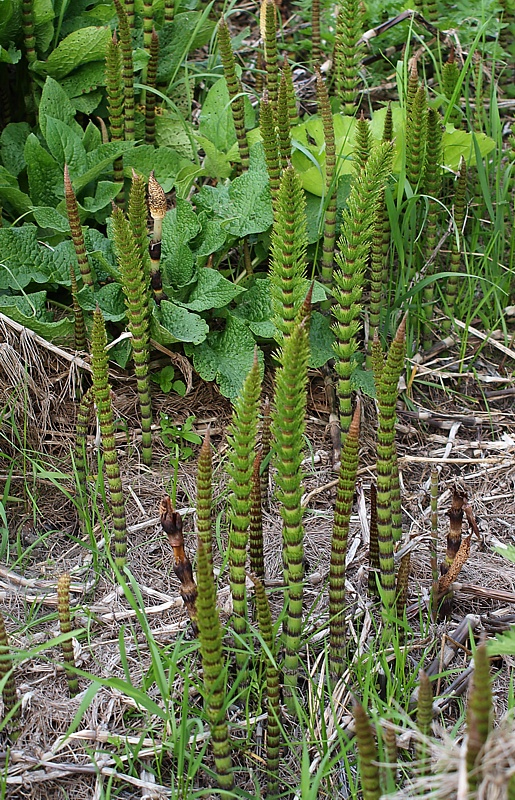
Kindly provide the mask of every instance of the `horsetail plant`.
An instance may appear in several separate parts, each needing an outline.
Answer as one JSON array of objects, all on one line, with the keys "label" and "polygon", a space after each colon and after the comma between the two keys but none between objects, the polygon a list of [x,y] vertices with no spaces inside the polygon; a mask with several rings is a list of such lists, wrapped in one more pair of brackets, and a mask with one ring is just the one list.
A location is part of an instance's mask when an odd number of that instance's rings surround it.
[{"label": "horsetail plant", "polygon": [[383,143],[372,151],[364,172],[354,175],[354,180],[343,216],[342,233],[335,258],[337,267],[334,272],[333,293],[336,301],[332,309],[336,320],[333,327],[336,337],[333,347],[337,358],[335,368],[339,377],[338,390],[340,401],[340,419],[342,436],[346,435],[351,421],[351,358],[357,347],[356,337],[360,326],[359,318],[365,271],[371,244],[374,216],[381,193],[390,171],[391,157],[391,144]]},{"label": "horsetail plant", "polygon": [[[439,204],[438,200],[442,183],[441,170],[443,129],[441,117],[436,110],[429,107],[427,121],[427,140],[423,181],[423,188],[428,197],[428,205],[425,238],[425,277],[432,275],[435,270],[435,251],[437,243],[437,228]],[[433,308],[434,286],[431,282],[424,287],[423,298],[423,349],[428,350],[432,344],[431,324]]]},{"label": "horsetail plant", "polygon": [[77,299],[78,289],[75,270],[72,264],[70,264],[70,277],[71,285],[72,305],[74,316],[74,341],[75,349],[79,351],[86,351],[86,329],[83,309],[81,307]]},{"label": "horsetail plant", "polygon": [[138,257],[140,263],[139,268],[142,272],[145,280],[144,293],[144,300],[148,308],[149,300],[148,280],[150,275],[149,254],[149,244],[147,230],[147,210],[145,184],[143,177],[132,168],[132,179],[127,212],[128,227],[136,245],[136,249]]},{"label": "horsetail plant", "polygon": [[431,501],[431,527],[430,556],[432,579],[431,602],[431,615],[434,622],[436,620],[437,610],[437,594],[439,574],[437,559],[438,537],[438,472],[436,468],[431,469],[431,487],[430,491]]},{"label": "horsetail plant", "polygon": [[86,472],[87,459],[86,456],[86,440],[90,415],[93,407],[94,398],[92,386],[84,394],[80,401],[77,413],[75,447],[75,467],[77,487],[85,499],[87,495]]},{"label": "horsetail plant", "polygon": [[[454,47],[451,47],[448,58],[442,68],[442,89],[445,96],[450,102],[453,97],[460,76],[460,70],[456,64]],[[449,117],[449,121],[457,127],[460,127],[461,117],[460,110],[454,107]]]},{"label": "horsetail plant", "polygon": [[363,31],[363,6],[361,0],[344,0],[340,5],[338,14],[335,39],[334,58],[337,97],[341,104],[343,113],[352,116],[355,112],[355,107],[360,79],[359,73],[361,61],[362,47],[360,42]]},{"label": "horsetail plant", "polygon": [[305,293],[305,263],[307,244],[307,226],[304,194],[298,177],[293,167],[289,166],[283,173],[277,198],[276,211],[272,232],[272,255],[270,276],[273,320],[281,338],[290,336]]},{"label": "horsetail plant", "polygon": [[423,174],[427,134],[427,99],[425,87],[419,86],[407,113],[406,122],[406,177],[414,193]]},{"label": "horsetail plant", "polygon": [[375,375],[378,406],[377,461],[377,505],[379,556],[382,601],[385,612],[393,608],[396,595],[391,508],[391,495],[392,473],[394,462],[396,407],[398,381],[404,365],[405,345],[406,317],[405,315],[398,328],[394,339],[391,344],[380,375]]},{"label": "horsetail plant", "polygon": [[394,441],[392,460],[391,482],[390,491],[391,520],[392,530],[392,535],[394,543],[399,542],[402,536],[402,515],[401,494],[399,468],[398,462],[397,449]]},{"label": "horsetail plant", "polygon": [[12,659],[10,655],[8,637],[5,627],[4,618],[0,612],[0,681],[4,681],[2,692],[2,696],[4,707],[4,722],[6,717],[10,724],[10,739],[15,742],[19,735],[19,721],[21,717],[21,705],[17,701],[17,695],[16,684],[13,669]]},{"label": "horsetail plant", "polygon": [[433,693],[431,683],[428,676],[424,670],[420,670],[419,677],[419,684],[418,699],[416,717],[416,723],[422,739],[418,742],[417,751],[418,771],[421,776],[430,774],[431,761],[426,742],[430,734],[433,714]]},{"label": "horsetail plant", "polygon": [[287,168],[291,158],[291,145],[290,122],[288,104],[286,76],[283,70],[280,81],[278,95],[277,118],[277,127],[279,148],[279,152],[281,167],[283,171]]},{"label": "horsetail plant", "polygon": [[287,56],[285,56],[283,61],[282,74],[282,78],[284,77],[286,88],[286,94],[290,127],[296,126],[299,122],[299,119],[297,107],[297,102],[292,72]]},{"label": "horsetail plant", "polygon": [[[231,479],[229,485],[229,517],[230,521],[229,538],[229,568],[231,592],[233,603],[233,627],[236,634],[241,635],[247,631],[247,612],[245,578],[245,571],[250,520],[251,500],[251,482],[256,444],[258,410],[261,387],[259,364],[256,350],[254,362],[245,380],[240,394],[234,403],[232,421],[230,426],[228,439],[229,451],[227,470]],[[236,656],[238,666],[242,666],[245,660],[244,653],[238,652]]]},{"label": "horsetail plant", "polygon": [[152,89],[156,89],[159,48],[159,37],[154,27],[152,30],[150,44],[150,58],[147,66],[146,79],[147,86],[150,90],[145,92],[145,140],[146,144],[155,144],[155,139],[156,95]]},{"label": "horsetail plant", "polygon": [[166,196],[161,186],[156,179],[153,171],[151,171],[148,182],[148,201],[149,209],[153,222],[153,231],[149,248],[151,262],[150,271],[150,282],[155,301],[159,305],[165,296],[163,291],[160,265],[162,242],[162,230],[163,220],[167,211],[167,205]]},{"label": "horsetail plant", "polygon": [[[72,630],[70,608],[70,577],[69,573],[64,573],[59,576],[57,586],[58,608],[58,613],[60,629],[61,634],[70,634]],[[66,674],[70,696],[74,697],[78,694],[79,690],[78,678],[70,671],[75,669],[75,660],[72,640],[68,638],[61,643],[64,661],[64,666]]]},{"label": "horsetail plant", "polygon": [[250,567],[251,573],[260,579],[264,580],[265,572],[263,546],[263,530],[262,507],[260,477],[261,453],[258,452],[254,460],[253,466],[250,502],[249,545]]},{"label": "horsetail plant", "polygon": [[166,496],[161,500],[159,511],[161,525],[168,538],[169,543],[173,551],[174,559],[174,572],[180,583],[180,594],[191,621],[194,633],[198,630],[197,586],[194,579],[192,565],[185,551],[182,518],[179,513],[174,510],[170,498]]},{"label": "horsetail plant", "polygon": [[458,287],[457,274],[459,270],[463,248],[463,233],[466,217],[467,164],[462,156],[460,163],[456,184],[453,208],[453,222],[454,228],[451,247],[449,269],[454,275],[448,278],[446,282],[445,300],[448,319],[443,320],[442,325],[443,332],[447,333],[451,330]]},{"label": "horsetail plant", "polygon": [[135,4],[134,0],[124,0],[124,4],[123,9],[126,15],[129,28],[132,29],[134,28],[135,14]]},{"label": "horsetail plant", "polygon": [[204,702],[209,724],[218,785],[221,790],[231,791],[234,781],[232,770],[231,749],[225,705],[226,667],[224,663],[222,645],[222,630],[216,603],[216,590],[214,581],[212,564],[207,555],[205,547],[199,537],[198,541],[197,564],[198,596],[197,600],[198,622],[198,631],[205,689]]},{"label": "horsetail plant", "polygon": [[75,250],[78,264],[84,285],[93,286],[94,282],[86,250],[84,235],[80,221],[78,205],[75,193],[71,181],[67,164],[64,164],[64,190],[68,220],[70,228],[72,240]]},{"label": "horsetail plant", "polygon": [[407,551],[401,558],[397,574],[396,583],[396,611],[398,619],[402,619],[406,606],[411,560],[411,552]]},{"label": "horsetail plant", "polygon": [[[37,59],[35,30],[34,21],[34,9],[33,4],[34,0],[23,0],[22,5],[22,24],[25,53],[27,61],[30,64],[34,63]],[[8,15],[5,20],[8,20]]]},{"label": "horsetail plant", "polygon": [[341,454],[341,462],[337,489],[331,547],[329,578],[329,609],[330,641],[329,664],[331,676],[334,680],[343,674],[344,664],[345,629],[345,586],[346,558],[350,517],[352,508],[358,463],[359,449],[359,436],[361,404],[358,398],[351,424]]},{"label": "horsetail plant", "polygon": [[379,558],[378,528],[377,519],[377,489],[375,484],[371,482],[370,491],[370,515],[369,538],[369,560],[368,583],[368,591],[370,596],[377,595],[377,578],[380,569]]},{"label": "horsetail plant", "polygon": [[165,23],[172,22],[174,18],[175,12],[175,0],[165,0],[165,12],[164,17]]},{"label": "horsetail plant", "polygon": [[365,119],[363,111],[356,121],[354,156],[354,171],[359,172],[366,168],[366,164],[370,155],[371,145],[371,134],[369,121]]},{"label": "horsetail plant", "polygon": [[[129,224],[120,208],[114,208],[112,217],[115,246],[127,311],[128,327],[132,337],[132,351],[140,409],[142,433],[142,458],[145,465],[150,466],[152,462],[152,412],[150,392],[149,361],[149,302],[147,278],[142,261],[142,242],[137,242]],[[145,190],[143,181],[139,176],[135,176],[132,183],[130,201],[133,219],[137,217],[139,208],[145,209],[144,194]],[[136,235],[140,231],[135,225]]]},{"label": "horsetail plant", "polygon": [[361,785],[363,800],[379,800],[381,795],[379,765],[378,767],[379,758],[378,749],[368,716],[362,704],[356,699],[354,699],[353,708],[353,713],[359,758],[359,762],[361,781]]},{"label": "horsetail plant", "polygon": [[484,642],[478,645],[474,655],[474,670],[471,689],[467,707],[467,741],[466,760],[468,776],[468,786],[469,792],[474,793],[481,779],[480,755],[486,742],[492,727],[493,705],[488,652]]},{"label": "horsetail plant", "polygon": [[197,529],[198,535],[204,546],[207,560],[212,562],[212,454],[210,440],[210,432],[208,428],[199,453],[197,473]]},{"label": "horsetail plant", "polygon": [[284,338],[279,357],[280,366],[277,371],[272,420],[272,433],[274,445],[274,462],[276,469],[276,496],[279,503],[283,526],[283,564],[286,588],[285,599],[286,615],[284,623],[285,645],[284,682],[285,700],[291,712],[295,706],[293,692],[297,684],[298,658],[301,638],[303,585],[303,510],[301,505],[302,489],[302,471],[301,467],[305,424],[307,374],[309,356],[308,319],[304,318],[295,325],[289,336]]},{"label": "horsetail plant", "polygon": [[279,81],[278,76],[279,72],[278,65],[277,34],[277,8],[274,0],[262,0],[261,7],[261,35],[264,41],[266,71],[268,96],[274,119],[277,117],[277,110]]},{"label": "horsetail plant", "polygon": [[269,397],[266,397],[263,404],[262,417],[260,461],[260,481],[261,501],[263,506],[267,507],[268,503],[269,485],[269,471],[271,444],[271,409]]},{"label": "horsetail plant", "polygon": [[321,15],[320,0],[312,0],[311,9],[311,29],[312,33],[311,38],[311,53],[312,65],[316,68],[320,62],[321,54]]},{"label": "horsetail plant", "polygon": [[268,99],[268,93],[266,90],[261,100],[259,116],[259,123],[264,153],[270,184],[270,189],[272,200],[272,204],[275,212],[280,184],[281,167],[279,157],[279,147],[272,107]]},{"label": "horsetail plant", "polygon": [[273,800],[278,793],[279,783],[280,724],[280,704],[279,671],[276,664],[276,650],[274,640],[270,607],[262,581],[256,576],[250,575],[255,591],[257,618],[260,634],[265,646],[266,673],[267,715],[267,798]]},{"label": "horsetail plant", "polygon": [[[333,117],[327,88],[320,71],[317,66],[316,70],[317,84],[317,100],[319,113],[322,120],[325,148],[325,208],[321,266],[321,279],[325,286],[331,287],[333,280],[334,254],[336,235],[337,195],[336,166],[336,149]],[[322,309],[329,309],[331,302],[329,297],[322,305]]]},{"label": "horsetail plant", "polygon": [[[122,56],[120,44],[115,31],[108,42],[106,53],[106,64],[105,77],[109,120],[111,141],[122,141],[124,137],[124,124],[123,120],[124,104],[124,97],[122,79]],[[120,190],[116,200],[119,205],[124,204],[123,187],[124,180],[123,165],[123,157],[121,156],[113,161],[113,174],[114,182],[120,185]]]},{"label": "horsetail plant", "polygon": [[134,96],[134,68],[131,35],[130,29],[131,27],[129,14],[122,5],[120,0],[114,0],[114,3],[118,18],[122,58],[122,71],[124,102],[124,137],[126,141],[133,141],[135,137],[134,126],[135,103]]},{"label": "horsetail plant", "polygon": [[124,567],[126,562],[127,544],[127,533],[124,498],[116,447],[114,431],[114,418],[111,400],[111,390],[108,379],[108,359],[106,347],[107,341],[104,319],[102,313],[97,305],[93,318],[91,353],[93,380],[93,392],[98,416],[104,456],[104,464],[109,486],[111,502],[111,510],[114,532],[114,553],[116,567],[121,571]]},{"label": "horsetail plant", "polygon": [[[153,0],[143,0],[143,47],[150,56],[151,49],[152,33],[154,29],[154,15]],[[146,74],[144,82],[146,83]]]},{"label": "horsetail plant", "polygon": [[237,76],[235,61],[230,39],[229,30],[223,16],[218,23],[218,40],[224,75],[230,100],[230,104],[241,163],[241,169],[247,170],[249,166],[249,148],[245,126],[245,107],[241,81]]}]

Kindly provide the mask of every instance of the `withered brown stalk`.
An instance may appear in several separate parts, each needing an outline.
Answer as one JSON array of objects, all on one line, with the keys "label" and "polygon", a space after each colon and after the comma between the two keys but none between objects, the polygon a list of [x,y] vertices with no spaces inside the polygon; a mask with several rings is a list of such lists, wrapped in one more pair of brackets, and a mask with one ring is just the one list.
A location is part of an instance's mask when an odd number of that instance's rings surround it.
[{"label": "withered brown stalk", "polygon": [[160,502],[160,519],[163,530],[167,536],[174,555],[174,571],[181,585],[179,590],[193,626],[195,633],[197,633],[197,610],[196,606],[197,594],[197,587],[194,579],[192,566],[184,548],[184,537],[182,527],[182,519],[179,513],[173,508],[170,498],[166,496]]}]

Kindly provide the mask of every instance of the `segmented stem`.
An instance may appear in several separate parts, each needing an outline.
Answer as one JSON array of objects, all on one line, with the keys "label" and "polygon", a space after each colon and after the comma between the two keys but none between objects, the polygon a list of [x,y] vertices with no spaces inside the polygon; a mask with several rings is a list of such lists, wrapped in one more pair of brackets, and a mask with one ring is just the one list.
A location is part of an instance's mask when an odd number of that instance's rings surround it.
[{"label": "segmented stem", "polygon": [[433,713],[433,693],[431,683],[425,671],[420,669],[419,676],[419,682],[418,701],[416,718],[417,726],[423,738],[417,744],[418,773],[422,776],[430,774],[431,768],[431,760],[430,753],[425,740],[431,734],[431,725]]},{"label": "segmented stem", "polygon": [[291,145],[290,126],[286,79],[283,71],[280,82],[278,97],[277,120],[277,125],[279,148],[280,161],[282,170],[287,168],[291,158]]},{"label": "segmented stem", "polygon": [[87,255],[84,237],[80,220],[78,205],[75,193],[70,178],[67,163],[64,166],[64,189],[67,213],[72,238],[83,283],[90,286],[94,285],[91,269]]},{"label": "segmented stem", "polygon": [[165,23],[173,21],[175,14],[175,0],[165,0],[165,15],[164,17]]},{"label": "segmented stem", "polygon": [[37,60],[36,47],[33,7],[33,0],[23,0],[22,5],[22,22],[25,53],[28,63],[31,64]]},{"label": "segmented stem", "polygon": [[409,577],[411,560],[411,553],[407,552],[401,558],[397,575],[396,586],[396,602],[397,618],[402,619],[406,605],[407,598]]},{"label": "segmented stem", "polygon": [[[256,353],[253,365],[245,380],[240,394],[234,403],[232,420],[229,430],[228,442],[229,450],[227,470],[231,478],[229,485],[230,496],[229,505],[230,528],[229,535],[229,551],[230,583],[233,602],[233,626],[236,634],[244,634],[247,628],[247,611],[245,581],[245,569],[250,520],[251,500],[251,482],[256,444],[258,408],[261,389],[259,366]],[[237,663],[241,666],[245,659],[244,653],[237,653]]]},{"label": "segmented stem", "polygon": [[220,54],[225,78],[231,103],[231,109],[241,162],[242,169],[247,171],[249,164],[249,149],[245,126],[245,107],[241,81],[236,74],[236,66],[231,44],[228,27],[223,17],[218,24],[218,37]]},{"label": "segmented stem", "polygon": [[365,119],[363,111],[361,111],[361,115],[356,121],[355,147],[354,152],[354,171],[358,174],[365,169],[371,150],[371,134],[369,121]]},{"label": "segmented stem", "polygon": [[253,463],[252,482],[250,500],[249,548],[250,560],[250,571],[258,578],[264,580],[265,575],[265,571],[263,547],[263,528],[260,475],[261,457],[261,453],[257,453]]},{"label": "segmented stem", "polygon": [[350,518],[354,494],[358,462],[360,418],[361,408],[359,398],[341,454],[341,462],[337,490],[331,546],[329,581],[329,604],[330,646],[329,661],[331,676],[335,678],[342,675],[344,667],[345,621],[345,566]]},{"label": "segmented stem", "polygon": [[[155,144],[155,126],[156,96],[153,91],[146,91],[145,96],[145,142],[148,144]],[[157,33],[153,27],[151,35],[150,48],[150,59],[147,66],[146,81],[147,86],[151,89],[156,88],[159,50],[159,38]]]},{"label": "segmented stem", "polygon": [[[428,197],[428,208],[425,238],[425,254],[426,262],[425,271],[426,277],[435,273],[435,260],[434,253],[437,243],[437,229],[440,206],[438,202],[441,186],[442,137],[443,131],[441,118],[436,110],[429,107],[427,121],[427,141],[424,171],[424,190]],[[427,350],[432,346],[432,337],[431,324],[433,309],[434,284],[430,283],[424,287],[423,300],[423,347]]]},{"label": "segmented stem", "polygon": [[312,0],[311,9],[311,28],[312,32],[311,41],[311,52],[312,64],[315,68],[319,63],[321,59],[321,22],[320,18],[321,12],[320,0]]},{"label": "segmented stem", "polygon": [[[322,119],[325,147],[325,208],[321,268],[321,280],[327,287],[331,287],[333,279],[334,256],[336,235],[337,193],[336,168],[336,149],[333,117],[326,85],[318,67],[316,71],[317,81],[317,99],[319,113]],[[322,307],[326,309],[330,308],[331,302],[329,298],[324,303]]]},{"label": "segmented stem", "polygon": [[295,326],[288,337],[284,338],[279,358],[280,366],[277,372],[272,420],[277,488],[276,496],[281,508],[281,515],[283,522],[283,557],[286,588],[285,601],[287,612],[284,624],[286,651],[284,666],[284,685],[286,702],[291,710],[294,706],[292,693],[297,684],[298,655],[300,646],[302,619],[303,575],[303,510],[301,505],[302,487],[302,472],[301,468],[305,422],[307,371],[309,357],[308,324],[306,318]]},{"label": "segmented stem", "polygon": [[427,136],[427,102],[426,91],[424,87],[420,86],[417,90],[406,119],[406,177],[410,184],[411,188],[415,191],[421,178],[424,166],[425,153]]},{"label": "segmented stem", "polygon": [[85,393],[80,401],[77,413],[75,451],[75,464],[77,484],[77,488],[83,497],[87,497],[86,473],[87,469],[86,444],[89,420],[93,406],[94,399],[92,386]]},{"label": "segmented stem", "polygon": [[365,710],[359,701],[355,698],[353,706],[353,712],[359,757],[360,772],[363,800],[380,800],[381,795],[378,763],[379,759],[377,747],[368,716]]},{"label": "segmented stem", "polygon": [[135,101],[134,98],[134,68],[132,50],[132,45],[130,29],[133,25],[131,25],[129,13],[122,7],[121,0],[113,0],[118,17],[122,56],[122,71],[124,98],[124,128],[126,141],[131,141],[135,139],[134,126]]},{"label": "segmented stem", "polygon": [[[463,237],[466,212],[467,166],[462,156],[456,185],[453,212],[454,229],[452,237],[449,271],[457,274],[460,268],[462,251],[464,242]],[[445,296],[448,318],[442,322],[442,328],[446,334],[451,330],[458,287],[458,278],[453,276],[447,279],[445,287]]]},{"label": "segmented stem", "polygon": [[369,558],[368,587],[369,595],[373,596],[377,594],[377,582],[376,578],[379,573],[380,566],[379,561],[378,526],[377,519],[377,489],[375,484],[371,482],[370,491],[370,527]]},{"label": "segmented stem", "polygon": [[270,608],[263,584],[258,577],[250,576],[255,588],[256,608],[259,630],[262,638],[272,657],[265,653],[266,665],[267,719],[267,798],[275,798],[279,788],[279,774],[280,722],[280,696],[279,671],[275,663],[275,643],[273,638],[272,623]]},{"label": "segmented stem", "polygon": [[275,0],[262,0],[262,14],[264,6],[264,42],[268,95],[274,119],[276,118],[277,114],[279,79],[277,40],[277,9],[275,4]]},{"label": "segmented stem", "polygon": [[[145,50],[150,54],[151,50],[152,33],[154,29],[154,17],[153,0],[143,0],[143,45]],[[144,81],[147,82],[146,75]]]},{"label": "segmented stem", "polygon": [[179,513],[174,510],[169,496],[164,496],[161,501],[159,510],[161,525],[173,550],[174,562],[174,572],[180,583],[180,594],[191,621],[194,633],[198,631],[197,587],[193,575],[193,570],[191,562],[185,551],[182,518]]},{"label": "segmented stem", "polygon": [[393,447],[390,496],[392,535],[394,543],[400,541],[402,534],[402,515],[401,494],[399,468],[396,445],[394,441]]},{"label": "segmented stem", "polygon": [[208,428],[206,433],[199,453],[197,473],[197,529],[198,535],[204,546],[206,558],[212,565],[212,453],[210,441],[210,433]]},{"label": "segmented stem", "polygon": [[[108,41],[106,53],[106,88],[111,141],[120,141],[124,139],[124,97],[122,77],[122,54],[120,44],[114,31],[112,38]],[[123,157],[119,156],[113,163],[113,172],[114,182],[120,185],[120,191],[117,197],[117,203],[122,206],[124,202],[123,189],[124,178],[123,167]]]},{"label": "segmented stem", "polygon": [[78,301],[77,295],[78,291],[76,276],[74,268],[72,264],[70,264],[70,274],[71,286],[72,304],[74,315],[74,339],[75,349],[79,351],[86,351],[86,329],[83,309],[81,307]]},{"label": "segmented stem", "polygon": [[227,679],[222,647],[222,630],[216,603],[216,593],[212,565],[207,555],[205,547],[199,537],[197,570],[198,588],[197,608],[198,612],[198,629],[205,690],[204,703],[211,731],[211,740],[219,789],[231,790],[234,784],[232,769],[231,750],[226,711],[225,687]]},{"label": "segmented stem", "polygon": [[342,0],[338,14],[335,41],[334,59],[336,76],[337,95],[341,103],[343,112],[348,115],[354,115],[360,80],[359,72],[361,63],[362,47],[360,41],[363,31],[363,5],[361,0]]},{"label": "segmented stem", "polygon": [[111,502],[111,510],[114,532],[114,550],[116,567],[121,570],[125,566],[127,549],[127,534],[124,497],[116,448],[114,418],[111,402],[111,390],[108,380],[108,358],[106,349],[107,341],[104,319],[100,310],[97,305],[93,318],[91,350],[93,379],[93,392],[98,415],[104,455],[104,464],[109,486]]},{"label": "segmented stem", "polygon": [[269,397],[266,397],[263,405],[263,414],[261,434],[261,465],[260,469],[261,493],[261,500],[264,507],[268,506],[269,478],[269,470],[271,443],[271,409]]},{"label": "segmented stem", "polygon": [[466,759],[468,774],[469,792],[475,792],[481,778],[480,756],[492,727],[493,705],[488,653],[485,644],[481,643],[477,648],[474,657],[474,671],[467,709],[467,744]]},{"label": "segmented stem", "polygon": [[[61,634],[68,634],[72,631],[70,608],[70,576],[67,572],[59,576],[57,585],[58,607],[58,614]],[[78,678],[68,668],[76,669],[72,639],[69,638],[61,643],[64,661],[64,665],[67,679],[70,696],[73,697],[79,692]]]},{"label": "segmented stem", "polygon": [[279,158],[279,148],[272,107],[268,99],[268,92],[265,92],[261,101],[259,121],[265,159],[270,182],[270,188],[272,199],[272,204],[275,210],[277,202],[277,196],[279,191],[281,170]]}]

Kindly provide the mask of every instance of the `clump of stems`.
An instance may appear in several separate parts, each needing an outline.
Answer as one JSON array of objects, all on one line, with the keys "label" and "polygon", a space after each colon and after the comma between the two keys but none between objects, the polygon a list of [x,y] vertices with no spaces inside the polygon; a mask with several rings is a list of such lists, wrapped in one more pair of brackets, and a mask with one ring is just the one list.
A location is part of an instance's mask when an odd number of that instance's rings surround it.
[{"label": "clump of stems", "polygon": [[345,622],[345,566],[350,518],[354,494],[358,461],[360,415],[361,408],[359,398],[341,454],[341,462],[337,490],[331,546],[329,581],[330,654],[329,661],[331,675],[336,678],[342,675],[344,666]]},{"label": "clump of stems", "polygon": [[242,169],[247,170],[249,165],[249,149],[245,126],[245,107],[241,81],[237,76],[234,56],[231,45],[228,27],[223,17],[218,24],[219,49],[231,105],[231,110],[236,134]]},{"label": "clump of stems", "polygon": [[93,379],[93,393],[98,415],[104,458],[104,464],[109,486],[111,502],[111,510],[114,532],[114,547],[115,563],[118,569],[122,570],[126,563],[127,543],[127,533],[124,498],[119,466],[116,449],[114,418],[111,400],[111,390],[108,379],[108,360],[106,348],[107,340],[104,320],[101,312],[97,305],[93,318],[91,350]]},{"label": "clump of stems", "polygon": [[[72,630],[70,608],[70,576],[67,572],[59,576],[57,585],[58,607],[58,614],[61,634],[70,634]],[[78,694],[79,688],[78,679],[73,673],[75,666],[75,660],[72,640],[68,638],[61,643],[63,653],[64,663],[70,696],[73,697]]]},{"label": "clump of stems", "polygon": [[72,238],[82,279],[84,285],[93,286],[94,282],[89,261],[87,256],[83,230],[81,225],[77,200],[71,181],[67,164],[64,165],[64,189],[67,214]]},{"label": "clump of stems", "polygon": [[230,791],[234,783],[232,769],[231,750],[225,705],[225,688],[227,684],[226,669],[223,656],[222,643],[222,630],[216,603],[216,593],[212,565],[202,541],[198,538],[198,557],[197,568],[198,590],[197,606],[198,616],[198,630],[205,688],[204,703],[210,727],[212,746],[219,789]]},{"label": "clump of stems", "polygon": [[[261,389],[260,371],[256,352],[253,365],[245,380],[240,394],[234,404],[232,422],[229,429],[229,458],[228,471],[230,478],[229,516],[230,520],[229,545],[230,584],[233,603],[233,626],[236,634],[244,634],[247,628],[247,612],[245,578],[245,571],[251,507],[251,482],[256,444],[258,408]],[[238,652],[237,663],[241,666],[244,661],[244,653]]]}]

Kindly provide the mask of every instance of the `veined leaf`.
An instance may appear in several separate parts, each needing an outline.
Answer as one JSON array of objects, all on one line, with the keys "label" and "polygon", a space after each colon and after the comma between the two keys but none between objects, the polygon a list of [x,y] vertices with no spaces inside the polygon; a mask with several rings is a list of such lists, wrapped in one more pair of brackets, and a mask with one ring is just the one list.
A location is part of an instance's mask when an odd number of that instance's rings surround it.
[{"label": "veined leaf", "polygon": [[57,343],[69,343],[73,336],[74,324],[71,319],[65,318],[58,321],[53,321],[51,316],[45,309],[46,297],[46,291],[20,296],[0,296],[0,312],[28,328],[49,341]]},{"label": "veined leaf", "polygon": [[27,138],[30,133],[30,126],[25,122],[19,122],[17,123],[10,123],[5,127],[0,136],[0,153],[2,162],[4,166],[13,176],[17,176],[22,172],[26,165],[24,154],[24,146]]},{"label": "veined leaf", "polygon": [[44,149],[35,135],[31,133],[28,137],[25,145],[24,152],[27,168],[30,195],[33,206],[46,205],[57,205],[64,194],[62,169],[54,158]]},{"label": "veined leaf", "polygon": [[119,283],[110,283],[93,292],[90,286],[83,286],[77,295],[78,302],[83,309],[87,311],[94,311],[98,302],[105,320],[115,322],[121,321],[126,315],[126,311],[124,297],[122,288]]},{"label": "veined leaf", "polygon": [[246,290],[242,287],[236,285],[222,276],[218,271],[210,268],[203,267],[198,270],[197,277],[197,282],[187,301],[182,304],[187,308],[199,312],[215,308],[221,308],[227,305]]},{"label": "veined leaf", "polygon": [[190,342],[194,344],[199,344],[205,340],[209,330],[207,323],[199,316],[167,300],[163,300],[160,307],[153,309],[151,320],[151,336],[164,344],[178,342]]},{"label": "veined leaf", "polygon": [[0,289],[22,289],[32,282],[41,283],[46,283],[52,268],[52,252],[48,249],[39,244],[37,236],[38,229],[33,224],[26,224],[20,227],[0,228]]},{"label": "veined leaf", "polygon": [[69,34],[48,57],[39,70],[56,79],[64,78],[77,67],[90,62],[99,61],[103,63],[108,40],[112,37],[108,27],[92,27],[79,28]]},{"label": "veined leaf", "polygon": [[47,77],[42,92],[39,108],[39,124],[43,135],[46,139],[46,121],[48,116],[60,120],[68,126],[81,130],[80,126],[75,121],[75,110],[66,93],[57,81],[50,77]]}]

